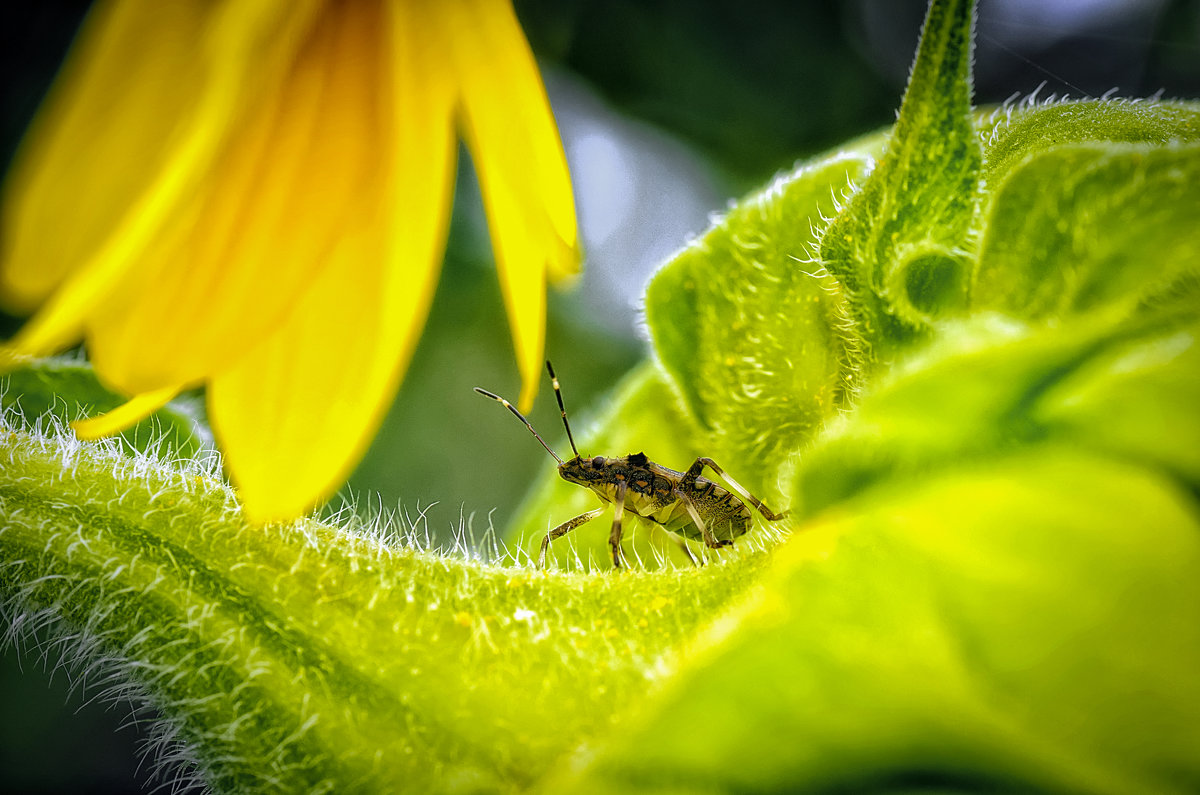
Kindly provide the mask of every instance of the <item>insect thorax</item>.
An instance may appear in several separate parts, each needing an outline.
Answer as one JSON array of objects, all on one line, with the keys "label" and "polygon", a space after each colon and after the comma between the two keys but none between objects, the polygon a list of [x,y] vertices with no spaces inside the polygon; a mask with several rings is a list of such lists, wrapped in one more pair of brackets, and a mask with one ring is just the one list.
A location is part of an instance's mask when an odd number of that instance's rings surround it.
[{"label": "insect thorax", "polygon": [[611,458],[601,457],[572,459],[559,466],[559,474],[564,479],[590,489],[606,502],[616,502],[619,489],[624,484],[626,508],[644,517],[652,518],[652,513],[662,506],[672,503],[676,499],[673,494],[674,484],[671,479],[653,471],[643,454],[635,454],[622,458]]}]

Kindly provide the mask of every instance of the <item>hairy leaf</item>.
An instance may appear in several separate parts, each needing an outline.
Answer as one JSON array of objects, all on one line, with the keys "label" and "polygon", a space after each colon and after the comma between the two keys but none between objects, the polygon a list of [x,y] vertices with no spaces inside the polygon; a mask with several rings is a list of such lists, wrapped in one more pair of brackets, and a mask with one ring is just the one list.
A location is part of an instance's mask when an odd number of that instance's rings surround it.
[{"label": "hairy leaf", "polygon": [[[857,368],[866,371],[872,361],[887,361],[910,340],[922,336],[931,320],[960,313],[965,307],[969,284],[970,231],[976,215],[982,155],[970,108],[973,1],[949,0],[931,3],[904,101],[878,166],[821,236],[820,259],[850,297],[849,312],[866,352]],[[864,373],[849,385],[857,389]]]},{"label": "hairy leaf", "polygon": [[0,434],[0,607],[11,636],[38,622],[90,652],[84,664],[108,661],[120,678],[147,693],[208,784],[218,791],[506,791],[526,787],[580,742],[606,733],[615,711],[638,699],[672,668],[675,647],[744,586],[755,559],[699,571],[630,572],[625,576],[540,574],[526,568],[489,565],[424,551],[360,526],[357,532],[310,522],[255,528],[245,526],[228,490],[201,470],[184,473],[66,440],[9,429]]},{"label": "hairy leaf", "polygon": [[[114,409],[128,399],[101,385],[92,368],[84,362],[58,358],[29,363],[0,376],[0,409],[11,410],[29,422],[68,422]],[[185,397],[174,401],[119,435],[133,451],[154,451],[159,457],[189,459],[212,447],[212,435],[200,418],[203,409]]]},{"label": "hairy leaf", "polygon": [[844,384],[856,354],[858,340],[843,323],[846,298],[838,284],[811,262],[822,215],[834,212],[839,194],[870,169],[879,138],[867,140],[848,152],[803,165],[732,209],[718,225],[675,257],[651,282],[646,296],[646,312],[660,358],[701,430],[696,446],[734,472],[749,489],[761,492],[773,488],[781,459],[808,439],[824,420],[845,404]]},{"label": "hairy leaf", "polygon": [[[1183,230],[1200,219],[1200,144],[1169,143],[1165,145],[1094,143],[1059,145],[1043,153],[1029,156],[1011,172],[992,200],[991,214],[986,227],[972,294],[973,306],[1031,319],[1062,318],[1073,314],[1124,306],[1127,312],[1188,272],[1200,270],[1200,240]],[[1093,108],[1082,107],[1078,111],[1085,116]]]},{"label": "hairy leaf", "polygon": [[1200,524],[1191,498],[1153,471],[1057,444],[947,469],[913,483],[897,484],[808,525],[789,542],[754,592],[692,646],[687,666],[646,713],[625,726],[582,776],[555,780],[544,791],[603,792],[734,792],[935,790],[1185,793],[1200,785],[1196,756],[1200,685],[1193,672],[1200,655]]}]

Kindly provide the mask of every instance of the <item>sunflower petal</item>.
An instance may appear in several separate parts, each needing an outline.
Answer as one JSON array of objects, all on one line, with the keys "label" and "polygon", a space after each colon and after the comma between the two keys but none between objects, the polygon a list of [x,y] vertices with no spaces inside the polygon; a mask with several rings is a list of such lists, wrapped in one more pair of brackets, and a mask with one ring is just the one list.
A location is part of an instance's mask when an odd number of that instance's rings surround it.
[{"label": "sunflower petal", "polygon": [[388,407],[414,349],[431,302],[444,249],[456,152],[452,117],[453,89],[445,74],[429,71],[437,61],[436,47],[409,18],[408,4],[391,4],[382,29],[391,39],[389,70],[395,103],[383,105],[389,114],[392,145],[381,147],[373,210],[357,212],[349,230],[282,325],[229,370],[214,376],[209,393],[210,416],[248,516],[258,522],[288,519],[309,509],[337,489],[361,456]]},{"label": "sunflower petal", "polygon": [[[203,79],[189,40],[200,25],[198,5],[172,2],[155,15],[137,3],[112,3],[98,6],[88,19],[51,94],[29,129],[5,187],[3,296],[17,310],[30,310],[43,301],[81,263],[102,246],[129,206],[134,203],[173,152],[171,129],[187,112]],[[91,198],[85,212],[78,212],[82,184]]]},{"label": "sunflower petal", "polygon": [[540,259],[546,252],[540,240],[523,230],[517,197],[494,184],[484,192],[500,281],[522,385],[518,403],[521,412],[529,412],[541,381],[546,322],[545,265]]},{"label": "sunflower petal", "polygon": [[410,283],[403,285],[387,270],[400,267],[382,252],[376,235],[368,239],[346,240],[314,283],[313,288],[276,332],[253,349],[232,369],[214,376],[209,389],[209,413],[230,474],[249,518],[258,522],[281,520],[300,515],[327,497],[342,483],[363,454],[390,403],[424,321],[436,279],[435,261],[427,259],[419,269],[411,260],[404,269]]},{"label": "sunflower petal", "polygon": [[447,46],[452,51],[462,95],[465,135],[478,172],[522,381],[521,408],[528,411],[540,381],[545,322],[545,276],[559,281],[578,272],[579,255],[574,205],[565,157],[536,63],[509,3],[467,0],[439,6]]},{"label": "sunflower petal", "polygon": [[244,120],[242,132],[224,149],[221,161],[194,204],[146,254],[156,277],[130,280],[121,298],[98,310],[88,333],[95,366],[112,382],[131,391],[166,383],[194,381],[225,368],[246,349],[245,342],[266,336],[294,306],[355,216],[372,213],[382,152],[394,145],[387,135],[392,120],[380,118],[386,111],[386,32],[379,3],[329,3],[314,24],[282,84]]},{"label": "sunflower petal", "polygon": [[115,409],[98,416],[73,422],[71,426],[79,438],[85,440],[94,440],[118,433],[132,426],[155,412],[179,394],[181,387],[171,387],[138,395]]},{"label": "sunflower petal", "polygon": [[578,274],[579,266],[576,215],[569,172],[555,122],[535,60],[510,4],[491,0],[462,0],[446,5],[445,19],[450,23],[446,43],[452,50],[463,103],[464,129],[482,181],[498,177],[523,200],[522,213],[543,226],[535,231],[556,236],[560,245],[548,248],[544,260],[551,278],[556,281]]},{"label": "sunflower petal", "polygon": [[140,268],[141,256],[165,222],[178,211],[181,199],[195,190],[238,115],[273,80],[295,46],[296,28],[307,24],[306,3],[265,0],[248,3],[191,1],[178,3],[124,2],[103,7],[89,22],[79,47],[23,145],[6,192],[3,225],[4,252],[0,260],[0,289],[9,304],[23,311],[48,301],[12,343],[22,354],[43,354],[75,342],[90,311],[107,299],[126,272]]}]

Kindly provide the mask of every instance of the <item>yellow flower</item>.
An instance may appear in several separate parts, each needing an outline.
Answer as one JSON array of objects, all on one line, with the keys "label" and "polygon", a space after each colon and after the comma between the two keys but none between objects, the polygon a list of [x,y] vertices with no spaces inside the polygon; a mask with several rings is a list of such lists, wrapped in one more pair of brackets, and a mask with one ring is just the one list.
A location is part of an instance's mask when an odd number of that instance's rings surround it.
[{"label": "yellow flower", "polygon": [[2,354],[9,361],[56,352],[83,339],[99,377],[134,399],[110,414],[76,424],[85,439],[117,432],[155,409],[183,389],[205,383],[211,421],[248,515],[259,521],[293,518],[329,496],[362,455],[393,396],[424,324],[444,250],[460,131],[478,171],[523,386],[521,402],[528,409],[538,385],[544,341],[545,280],[566,278],[577,270],[576,224],[565,160],[535,63],[509,3],[502,0],[357,0],[350,2],[287,0],[119,0],[94,11],[54,90],[28,134],[6,186],[0,264],[0,297],[20,312],[39,310]]}]

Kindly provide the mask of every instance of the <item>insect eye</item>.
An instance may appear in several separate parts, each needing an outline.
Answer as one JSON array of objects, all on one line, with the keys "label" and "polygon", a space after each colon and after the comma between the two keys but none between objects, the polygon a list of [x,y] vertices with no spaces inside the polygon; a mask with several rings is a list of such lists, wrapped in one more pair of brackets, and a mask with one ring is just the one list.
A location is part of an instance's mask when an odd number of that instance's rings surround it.
[{"label": "insect eye", "polygon": [[603,457],[598,456],[593,458],[591,463],[593,468],[599,469],[604,466],[605,460]]}]

